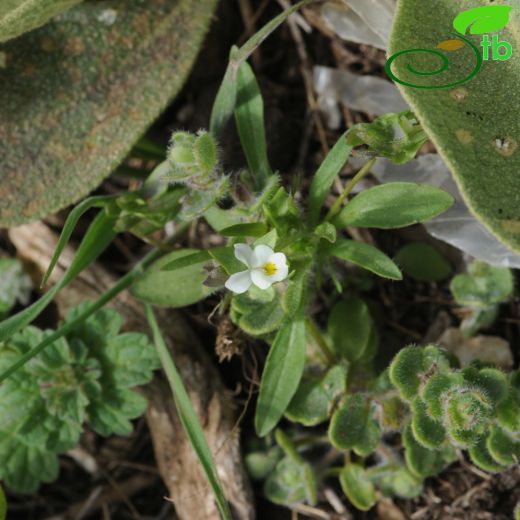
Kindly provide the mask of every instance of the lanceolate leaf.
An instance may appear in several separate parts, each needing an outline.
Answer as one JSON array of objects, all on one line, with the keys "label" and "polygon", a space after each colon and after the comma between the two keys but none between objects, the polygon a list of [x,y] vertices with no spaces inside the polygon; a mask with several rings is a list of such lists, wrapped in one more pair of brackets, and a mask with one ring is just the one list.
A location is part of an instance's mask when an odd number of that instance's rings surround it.
[{"label": "lanceolate leaf", "polygon": [[352,146],[346,143],[348,131],[342,134],[315,174],[312,181],[309,193],[309,219],[311,224],[317,224],[320,210],[331,187],[335,178],[339,174],[346,163],[352,150]]},{"label": "lanceolate leaf", "polygon": [[[517,197],[520,187],[520,161],[519,132],[520,106],[515,97],[519,89],[520,50],[520,10],[511,10],[509,23],[505,26],[508,6],[490,6],[504,9],[504,20],[497,25],[480,15],[464,21],[459,30],[464,31],[468,25],[477,32],[501,29],[496,35],[499,42],[507,42],[513,50],[512,55],[507,61],[493,58],[493,51],[489,48],[489,59],[478,64],[484,53],[481,43],[483,36],[465,35],[465,47],[455,52],[438,51],[448,60],[448,69],[436,75],[413,75],[408,66],[422,72],[433,72],[442,65],[440,56],[425,52],[408,52],[395,59],[392,64],[392,73],[400,80],[423,87],[418,88],[397,84],[451,170],[471,211],[502,241],[516,251],[520,252],[520,208]],[[469,3],[461,0],[440,0],[435,3],[435,9],[426,9],[423,0],[399,0],[389,51],[390,55],[413,49],[435,49],[440,42],[453,37],[453,22]],[[503,47],[498,51],[507,56],[507,48]]]},{"label": "lanceolate leaf", "polygon": [[64,13],[38,29],[0,46],[0,50],[5,57],[6,66],[0,69],[0,155],[2,159],[2,171],[0,175],[0,226],[5,227],[38,218],[65,206],[87,194],[109,174],[178,90],[191,65],[212,15],[216,0],[165,2],[161,0],[129,0],[124,2],[85,2]]},{"label": "lanceolate leaf", "polygon": [[341,239],[326,249],[326,253],[359,266],[382,277],[397,280],[402,280],[402,275],[396,264],[386,255],[375,247],[365,243],[346,239]]},{"label": "lanceolate leaf", "polygon": [[384,229],[404,227],[427,220],[445,211],[453,204],[454,200],[451,195],[437,188],[431,186],[405,182],[395,182],[378,186],[364,191],[355,196],[343,209],[333,222],[338,227],[350,226],[383,228]]},{"label": "lanceolate leaf", "polygon": [[256,80],[253,70],[247,62],[243,62],[238,69],[237,80],[237,104],[235,110],[235,117],[242,146],[255,182],[255,187],[259,190],[263,188],[268,177],[271,173],[267,152],[267,148],[265,132],[263,102],[259,86]]},{"label": "lanceolate leaf", "polygon": [[285,411],[297,389],[304,370],[306,346],[305,327],[303,319],[294,319],[283,324],[276,336],[270,349],[263,372],[255,419],[255,428],[259,436],[263,436],[270,432],[276,425]]},{"label": "lanceolate leaf", "polygon": [[18,36],[25,32],[36,28],[44,24],[52,17],[80,2],[81,0],[3,0],[0,4],[0,42],[2,42]]}]

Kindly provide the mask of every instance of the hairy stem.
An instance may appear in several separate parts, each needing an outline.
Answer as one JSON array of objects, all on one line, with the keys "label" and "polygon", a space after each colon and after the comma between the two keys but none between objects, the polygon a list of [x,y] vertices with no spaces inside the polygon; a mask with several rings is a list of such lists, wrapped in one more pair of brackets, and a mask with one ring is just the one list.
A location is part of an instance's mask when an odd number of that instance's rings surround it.
[{"label": "hairy stem", "polygon": [[335,217],[340,210],[344,200],[349,195],[360,180],[366,175],[367,175],[375,163],[378,158],[372,158],[366,163],[350,181],[331,207],[324,220],[324,222],[328,222]]}]

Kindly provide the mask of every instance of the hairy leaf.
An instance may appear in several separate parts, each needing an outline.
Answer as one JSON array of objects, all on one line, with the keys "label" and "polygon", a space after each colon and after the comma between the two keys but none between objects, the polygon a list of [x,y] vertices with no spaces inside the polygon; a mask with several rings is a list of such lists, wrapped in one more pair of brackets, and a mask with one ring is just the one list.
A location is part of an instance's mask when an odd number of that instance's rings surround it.
[{"label": "hairy leaf", "polygon": [[79,3],[82,0],[3,0],[0,4],[0,42],[14,38],[26,32],[34,29],[46,23],[49,19]]},{"label": "hairy leaf", "polygon": [[0,153],[3,161],[0,204],[0,226],[4,227],[32,220],[57,210],[79,199],[99,184],[125,156],[146,128],[157,116],[179,89],[195,56],[216,4],[216,0],[205,0],[195,3],[185,0],[174,2],[129,0],[125,2],[85,2],[64,13],[41,28],[1,45],[0,51],[5,58],[6,66],[0,70],[0,94],[2,98],[0,129]]},{"label": "hairy leaf", "polygon": [[[509,5],[485,6],[485,10],[461,13],[469,4],[463,0],[440,0],[435,3],[435,9],[425,9],[423,0],[399,0],[389,52],[395,59],[387,68],[426,131],[449,166],[469,208],[497,238],[516,251],[520,251],[520,207],[517,199],[520,183],[518,173],[520,162],[519,104],[514,101],[513,93],[518,92],[520,63],[520,12],[512,9],[510,19],[506,26]],[[453,33],[453,22],[460,15],[456,28],[463,33],[471,23],[470,32],[495,31],[504,27],[496,36],[499,42],[506,42],[513,48],[512,57],[506,61],[493,58],[493,52],[489,48],[489,60],[483,60],[482,35],[471,35],[457,37],[466,44],[457,52],[447,52],[434,48]],[[500,20],[486,15],[493,11],[500,12]],[[445,72],[433,74],[446,64]],[[414,52],[414,48],[428,51]]]},{"label": "hairy leaf", "polygon": [[278,332],[270,349],[263,372],[260,388],[260,392],[257,404],[255,419],[255,428],[259,436],[263,436],[269,433],[276,425],[285,411],[297,389],[302,376],[305,362],[306,342],[305,327],[303,319],[294,319],[285,323]]}]

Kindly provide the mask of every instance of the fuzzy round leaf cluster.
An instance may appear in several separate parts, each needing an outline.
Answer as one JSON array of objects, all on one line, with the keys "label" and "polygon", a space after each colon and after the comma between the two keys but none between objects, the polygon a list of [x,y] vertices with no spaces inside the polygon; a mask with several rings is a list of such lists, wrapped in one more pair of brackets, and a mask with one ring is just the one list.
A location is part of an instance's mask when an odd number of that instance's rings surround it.
[{"label": "fuzzy round leaf cluster", "polygon": [[487,471],[500,471],[515,463],[520,453],[520,395],[517,383],[519,376],[515,373],[507,375],[494,368],[473,366],[462,369],[455,368],[445,353],[433,346],[423,348],[408,347],[399,352],[390,367],[390,380],[411,407],[411,421],[403,435],[408,465],[418,474],[426,476],[436,469],[442,458],[449,460],[453,455],[450,451],[451,447],[467,449],[474,463]]}]

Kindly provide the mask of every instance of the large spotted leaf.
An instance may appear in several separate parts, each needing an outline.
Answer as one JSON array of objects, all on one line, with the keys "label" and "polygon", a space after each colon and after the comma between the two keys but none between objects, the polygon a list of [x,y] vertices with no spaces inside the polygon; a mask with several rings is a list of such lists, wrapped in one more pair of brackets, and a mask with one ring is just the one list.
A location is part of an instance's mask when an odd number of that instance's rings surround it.
[{"label": "large spotted leaf", "polygon": [[[499,239],[520,253],[520,133],[520,3],[516,0],[502,0],[498,2],[458,0],[436,0],[434,9],[428,8],[423,0],[399,0],[397,12],[390,43],[389,55],[393,57],[389,71],[441,154],[448,163],[470,209]],[[509,60],[494,59],[491,50],[487,61],[481,45],[483,37],[491,39],[495,36],[498,41],[506,41],[511,44],[513,53]],[[443,66],[443,59],[447,59],[448,67],[444,72],[429,75],[417,73],[433,72]],[[473,28],[464,35],[460,34],[467,26]],[[485,11],[472,9],[486,6]],[[470,14],[460,15],[471,8]],[[499,52],[507,54],[504,46]],[[424,50],[437,51],[437,55]]]},{"label": "large spotted leaf", "polygon": [[44,26],[0,46],[0,228],[41,217],[78,200],[99,184],[122,159],[150,123],[155,119],[181,86],[195,57],[215,6],[217,0],[142,0],[84,2],[54,18]]},{"label": "large spotted leaf", "polygon": [[80,2],[82,0],[0,0],[0,42],[5,41],[44,24],[50,18]]}]

